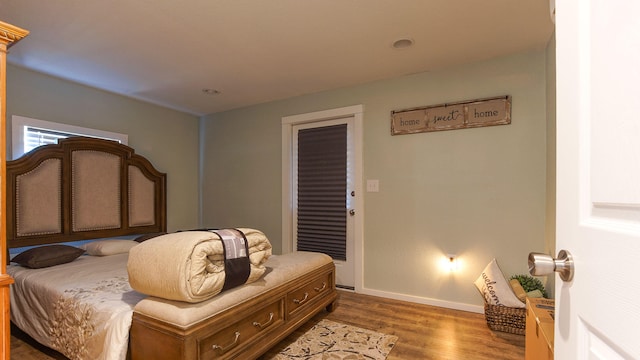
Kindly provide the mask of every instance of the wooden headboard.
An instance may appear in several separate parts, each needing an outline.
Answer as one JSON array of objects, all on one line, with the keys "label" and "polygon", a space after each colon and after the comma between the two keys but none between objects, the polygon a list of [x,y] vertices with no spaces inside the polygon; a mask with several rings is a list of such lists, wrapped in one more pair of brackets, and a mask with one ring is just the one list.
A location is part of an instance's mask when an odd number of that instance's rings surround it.
[{"label": "wooden headboard", "polygon": [[58,144],[42,146],[13,161],[8,161],[6,166],[7,182],[7,248],[99,238],[113,237],[166,231],[166,174],[157,171],[147,159],[135,153],[132,148],[113,141],[82,137],[74,137],[60,140]]}]

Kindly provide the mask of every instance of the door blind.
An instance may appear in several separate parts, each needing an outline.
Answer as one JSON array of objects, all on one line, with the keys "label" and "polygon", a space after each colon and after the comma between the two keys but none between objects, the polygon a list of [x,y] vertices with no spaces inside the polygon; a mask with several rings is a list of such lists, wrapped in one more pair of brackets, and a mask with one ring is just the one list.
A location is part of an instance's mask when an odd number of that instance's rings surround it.
[{"label": "door blind", "polygon": [[317,128],[301,129],[298,133],[298,180],[297,249],[301,251],[312,251],[325,253],[335,260],[346,260],[347,211],[346,207],[347,191],[347,124],[337,125]]}]

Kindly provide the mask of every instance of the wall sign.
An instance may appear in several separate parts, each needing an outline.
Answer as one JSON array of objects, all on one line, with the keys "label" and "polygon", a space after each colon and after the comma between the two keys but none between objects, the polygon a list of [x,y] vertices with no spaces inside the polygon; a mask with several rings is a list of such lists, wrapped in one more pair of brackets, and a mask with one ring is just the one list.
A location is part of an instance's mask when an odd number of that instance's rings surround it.
[{"label": "wall sign", "polygon": [[395,135],[458,129],[511,124],[511,96],[496,97],[444,104],[401,110],[395,110],[391,112],[391,134]]}]

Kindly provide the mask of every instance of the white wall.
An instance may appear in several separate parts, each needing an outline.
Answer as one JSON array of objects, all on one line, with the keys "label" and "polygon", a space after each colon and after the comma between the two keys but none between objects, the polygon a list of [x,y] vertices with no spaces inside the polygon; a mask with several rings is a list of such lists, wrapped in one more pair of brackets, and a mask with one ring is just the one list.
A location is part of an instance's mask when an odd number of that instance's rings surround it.
[{"label": "white wall", "polygon": [[167,173],[168,189],[167,199],[168,209],[168,229],[173,230],[198,227],[198,221],[198,121],[197,117],[62,80],[18,67],[8,65],[7,76],[7,154],[11,154],[11,116],[18,115],[43,120],[128,134],[128,144],[139,154],[148,158],[158,170]]},{"label": "white wall", "polygon": [[[545,55],[544,51],[511,56],[437,72],[419,74],[289,99],[208,116],[201,121],[203,177],[203,225],[208,226],[253,226],[264,230],[274,243],[276,252],[280,251],[281,223],[281,180],[280,121],[285,116],[360,104],[364,104],[364,179],[379,179],[380,193],[365,193],[364,266],[364,285],[368,293],[481,311],[482,299],[472,283],[489,261],[495,257],[507,275],[527,272],[527,256],[530,251],[543,251],[545,247],[545,215],[547,179],[546,146],[547,128]],[[512,125],[396,136],[390,136],[390,112],[394,110],[495,96],[512,95]],[[443,273],[437,264],[446,253],[458,254],[462,268],[455,274]]]}]

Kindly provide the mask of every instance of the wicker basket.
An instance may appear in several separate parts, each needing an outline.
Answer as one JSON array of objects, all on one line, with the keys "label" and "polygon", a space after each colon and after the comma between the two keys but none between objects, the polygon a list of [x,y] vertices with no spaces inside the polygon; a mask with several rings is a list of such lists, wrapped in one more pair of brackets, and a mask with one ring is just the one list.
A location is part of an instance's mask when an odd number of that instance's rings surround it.
[{"label": "wicker basket", "polygon": [[525,335],[526,308],[514,308],[498,305],[492,305],[485,302],[484,310],[487,324],[490,329],[520,335]]}]

